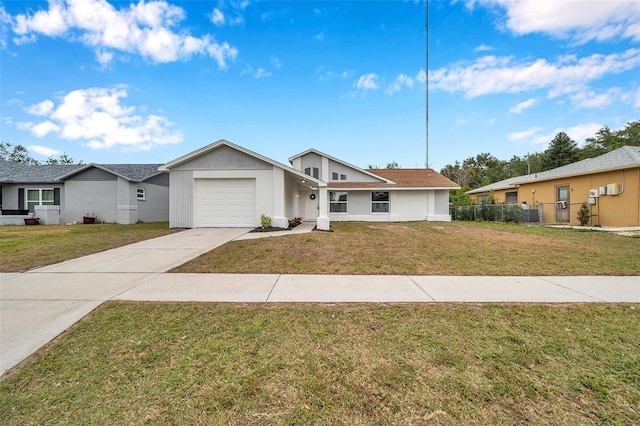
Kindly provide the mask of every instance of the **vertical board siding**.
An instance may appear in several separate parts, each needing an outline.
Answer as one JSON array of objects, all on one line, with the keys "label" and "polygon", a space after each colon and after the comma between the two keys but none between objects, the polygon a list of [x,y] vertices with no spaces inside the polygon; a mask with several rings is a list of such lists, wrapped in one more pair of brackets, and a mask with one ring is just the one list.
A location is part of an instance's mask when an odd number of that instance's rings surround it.
[{"label": "vertical board siding", "polygon": [[236,170],[240,169],[259,170],[267,170],[272,168],[272,165],[261,160],[226,146],[222,146],[209,153],[204,154],[176,167],[171,170]]},{"label": "vertical board siding", "polygon": [[172,170],[170,174],[170,185],[169,189],[170,193],[169,200],[170,198],[169,219],[171,228],[193,228],[193,196],[194,192],[193,175],[193,171],[183,170]]}]

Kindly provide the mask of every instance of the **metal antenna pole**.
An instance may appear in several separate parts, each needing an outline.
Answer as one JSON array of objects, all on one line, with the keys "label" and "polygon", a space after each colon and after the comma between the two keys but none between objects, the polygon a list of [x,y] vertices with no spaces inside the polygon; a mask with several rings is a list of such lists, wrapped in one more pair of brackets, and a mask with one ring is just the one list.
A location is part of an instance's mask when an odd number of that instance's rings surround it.
[{"label": "metal antenna pole", "polygon": [[426,53],[425,58],[426,62],[425,77],[425,126],[426,124],[425,133],[425,142],[426,146],[425,163],[425,168],[429,168],[429,127],[428,125],[429,121],[428,94],[429,96],[428,83],[428,76],[429,68],[428,53],[429,49],[428,40],[428,16],[429,4],[428,0],[426,0],[425,5],[426,11],[425,24],[426,32],[425,30],[426,40]]}]

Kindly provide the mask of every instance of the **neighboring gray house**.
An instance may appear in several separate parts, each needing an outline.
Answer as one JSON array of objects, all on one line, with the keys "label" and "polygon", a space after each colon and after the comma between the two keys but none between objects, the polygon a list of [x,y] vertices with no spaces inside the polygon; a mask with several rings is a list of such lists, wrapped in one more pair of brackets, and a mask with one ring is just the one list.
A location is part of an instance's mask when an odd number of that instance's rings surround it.
[{"label": "neighboring gray house", "polygon": [[159,164],[73,165],[29,165],[5,161],[0,161],[0,224],[21,223],[25,215],[35,214],[44,223],[66,223],[83,221],[83,216],[94,215],[99,220],[111,223],[129,224],[139,222],[168,221],[168,208],[169,178],[167,173],[159,172]]}]

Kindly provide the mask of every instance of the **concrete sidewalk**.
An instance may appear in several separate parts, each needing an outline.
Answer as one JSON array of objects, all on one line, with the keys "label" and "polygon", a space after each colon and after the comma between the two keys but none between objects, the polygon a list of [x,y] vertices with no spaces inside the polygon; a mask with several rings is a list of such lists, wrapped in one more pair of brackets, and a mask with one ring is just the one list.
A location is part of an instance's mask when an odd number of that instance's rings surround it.
[{"label": "concrete sidewalk", "polygon": [[555,303],[578,302],[619,302],[640,303],[640,277],[477,277],[437,276],[359,276],[255,274],[251,275],[219,274],[167,274],[168,270],[224,243],[246,235],[273,236],[262,234],[247,234],[248,229],[193,229],[24,273],[0,274],[0,375],[16,365],[106,301],[113,300],[156,301],[255,302],[319,302],[323,303],[356,302],[536,302]]}]

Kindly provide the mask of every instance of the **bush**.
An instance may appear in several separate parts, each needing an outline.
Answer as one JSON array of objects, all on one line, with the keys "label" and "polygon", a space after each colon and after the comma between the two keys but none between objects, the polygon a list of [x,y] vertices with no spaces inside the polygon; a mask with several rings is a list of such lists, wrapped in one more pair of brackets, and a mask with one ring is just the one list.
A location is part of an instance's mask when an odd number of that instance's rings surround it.
[{"label": "bush", "polygon": [[266,228],[270,228],[272,225],[272,218],[263,214],[262,214],[260,219],[261,221],[261,226],[263,229]]}]

